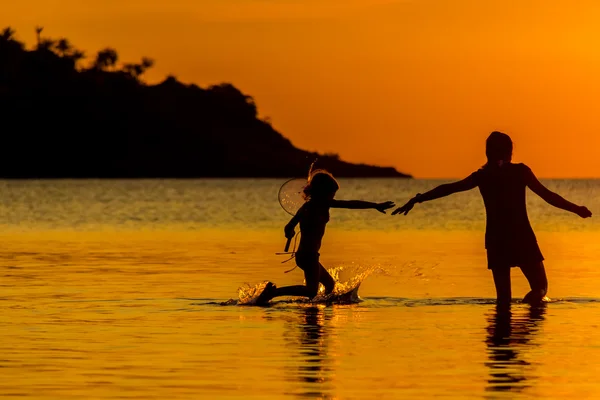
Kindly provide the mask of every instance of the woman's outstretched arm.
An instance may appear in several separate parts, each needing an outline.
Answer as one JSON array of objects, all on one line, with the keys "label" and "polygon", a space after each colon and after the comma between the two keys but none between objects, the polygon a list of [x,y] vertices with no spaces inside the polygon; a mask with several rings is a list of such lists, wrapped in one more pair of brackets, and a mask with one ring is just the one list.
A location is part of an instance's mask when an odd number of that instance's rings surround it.
[{"label": "woman's outstretched arm", "polygon": [[545,187],[537,178],[532,171],[528,168],[526,180],[527,186],[535,193],[548,203],[553,206],[576,214],[583,218],[587,218],[592,216],[592,212],[585,207],[577,205],[568,201],[558,194]]},{"label": "woman's outstretched arm", "polygon": [[477,185],[475,174],[471,174],[470,176],[460,181],[440,185],[433,189],[423,194],[418,194],[401,207],[398,208],[392,212],[392,215],[403,213],[407,215],[409,211],[413,208],[414,204],[437,199],[459,192],[466,191],[475,188]]}]

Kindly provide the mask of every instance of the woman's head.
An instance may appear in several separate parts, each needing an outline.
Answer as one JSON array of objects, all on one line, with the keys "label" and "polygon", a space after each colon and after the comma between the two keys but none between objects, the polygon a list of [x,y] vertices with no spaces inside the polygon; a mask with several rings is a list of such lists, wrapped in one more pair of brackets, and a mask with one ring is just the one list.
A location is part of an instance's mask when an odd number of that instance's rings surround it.
[{"label": "woman's head", "polygon": [[332,199],[339,188],[339,184],[331,174],[324,170],[318,170],[313,173],[309,181],[309,183],[304,189],[304,194],[307,199]]},{"label": "woman's head", "polygon": [[511,138],[505,133],[494,131],[489,136],[486,141],[486,147],[487,165],[501,165],[504,163],[509,163],[512,158],[513,144]]}]

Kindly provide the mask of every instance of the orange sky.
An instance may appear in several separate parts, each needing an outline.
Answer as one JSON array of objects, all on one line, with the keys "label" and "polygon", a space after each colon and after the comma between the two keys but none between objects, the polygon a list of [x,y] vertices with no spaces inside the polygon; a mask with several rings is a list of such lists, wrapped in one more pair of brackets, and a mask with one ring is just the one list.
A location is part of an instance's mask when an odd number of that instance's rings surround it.
[{"label": "orange sky", "polygon": [[35,41],[34,25],[43,25],[46,37],[66,37],[91,57],[99,49],[108,46],[116,48],[123,62],[135,61],[147,55],[157,62],[146,78],[153,83],[170,74],[202,86],[229,81],[256,99],[262,117],[269,116],[277,130],[302,149],[339,153],[345,160],[394,166],[417,177],[463,177],[484,163],[484,140],[491,130],[501,130],[511,135],[515,143],[515,161],[526,162],[539,177],[600,177],[600,3],[596,0],[561,1],[477,0],[146,0],[33,0],[4,2],[0,16],[0,27],[11,25],[17,32],[17,38],[32,46]]}]

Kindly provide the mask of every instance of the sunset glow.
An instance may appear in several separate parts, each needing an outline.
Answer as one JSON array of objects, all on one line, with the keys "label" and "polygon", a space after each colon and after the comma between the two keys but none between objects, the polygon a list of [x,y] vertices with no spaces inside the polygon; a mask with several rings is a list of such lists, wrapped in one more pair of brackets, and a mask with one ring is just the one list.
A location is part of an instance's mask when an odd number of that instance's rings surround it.
[{"label": "sunset glow", "polygon": [[348,161],[393,166],[416,177],[464,177],[485,162],[484,141],[491,130],[501,130],[511,135],[515,144],[515,161],[527,163],[539,177],[600,177],[600,104],[597,99],[600,89],[600,3],[592,0],[507,2],[503,1],[381,0],[282,0],[120,1],[82,2],[78,0],[36,1],[4,3],[0,17],[0,25],[14,28],[18,39],[33,47],[36,24],[45,27],[42,35],[54,38],[66,37],[88,56],[84,63],[90,63],[96,51],[108,46],[116,48],[121,61],[135,61],[146,55],[157,61],[146,77],[147,82],[158,82],[171,73],[184,82],[205,86],[228,81],[255,98],[262,117],[269,117],[274,127],[301,149],[338,153]]}]

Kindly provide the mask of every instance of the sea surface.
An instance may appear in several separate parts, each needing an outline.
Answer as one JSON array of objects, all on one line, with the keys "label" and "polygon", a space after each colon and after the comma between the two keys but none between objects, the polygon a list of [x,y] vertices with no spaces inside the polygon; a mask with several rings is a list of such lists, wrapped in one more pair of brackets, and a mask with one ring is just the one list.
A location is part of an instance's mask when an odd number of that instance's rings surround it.
[{"label": "sea surface", "polygon": [[[312,303],[279,298],[267,307],[248,305],[267,279],[280,286],[303,283],[302,272],[284,255],[283,227],[291,217],[280,206],[277,193],[283,179],[207,180],[100,180],[0,181],[0,399],[425,399],[600,399],[600,180],[545,180],[545,184],[571,201],[588,206],[596,215],[588,220],[554,208],[528,192],[529,215],[546,261],[551,303],[536,309],[518,302],[529,289],[519,269],[513,269],[513,314],[496,314],[493,280],[486,266],[484,242],[485,219],[483,203],[476,189],[415,207],[408,216],[389,216],[373,210],[332,210],[320,260],[339,277],[338,292],[358,287],[359,302],[347,304]],[[445,181],[389,179],[342,179],[338,198],[402,202]]]}]

